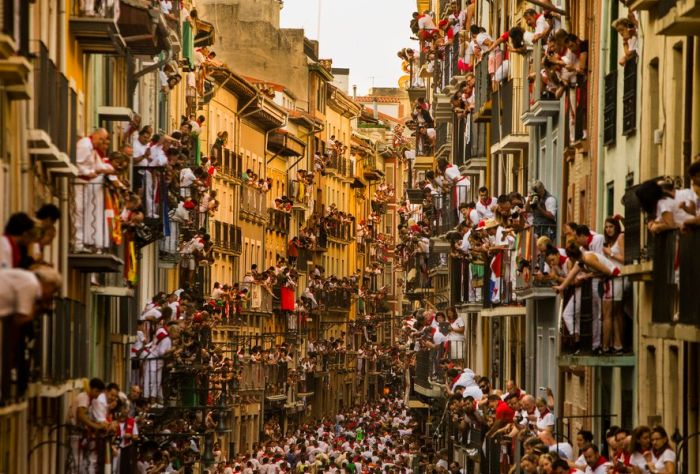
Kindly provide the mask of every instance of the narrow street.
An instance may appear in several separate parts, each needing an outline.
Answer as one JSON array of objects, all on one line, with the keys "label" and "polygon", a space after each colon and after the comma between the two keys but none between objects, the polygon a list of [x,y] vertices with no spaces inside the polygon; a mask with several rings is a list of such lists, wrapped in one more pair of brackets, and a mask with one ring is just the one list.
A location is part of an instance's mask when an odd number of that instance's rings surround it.
[{"label": "narrow street", "polygon": [[700,474],[700,99],[700,0],[3,0],[0,4],[0,310],[0,474]]}]

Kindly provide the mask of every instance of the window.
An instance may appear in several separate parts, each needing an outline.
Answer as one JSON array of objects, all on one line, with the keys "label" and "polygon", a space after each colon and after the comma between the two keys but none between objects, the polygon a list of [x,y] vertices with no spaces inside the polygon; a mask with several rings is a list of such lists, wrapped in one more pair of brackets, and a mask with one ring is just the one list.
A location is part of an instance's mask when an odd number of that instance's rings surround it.
[{"label": "window", "polygon": [[616,139],[616,123],[617,117],[616,113],[617,99],[617,72],[614,70],[607,74],[604,79],[604,136],[604,144],[610,146],[614,146]]},{"label": "window", "polygon": [[626,136],[634,135],[636,128],[636,112],[637,90],[637,67],[638,61],[636,57],[626,62],[624,68],[623,91],[622,103],[623,107],[622,118],[622,134]]},{"label": "window", "polygon": [[614,181],[612,181],[606,184],[606,216],[610,216],[614,215]]},{"label": "window", "polygon": [[[647,135],[647,141],[648,150],[655,150],[656,143],[655,138],[656,130],[659,130],[659,62],[658,58],[654,58],[649,62],[647,78],[648,89],[646,96],[649,100],[649,115],[649,129]],[[650,169],[649,176],[658,176],[658,161],[652,157],[656,154],[652,153],[651,157],[648,161],[648,165]]]}]

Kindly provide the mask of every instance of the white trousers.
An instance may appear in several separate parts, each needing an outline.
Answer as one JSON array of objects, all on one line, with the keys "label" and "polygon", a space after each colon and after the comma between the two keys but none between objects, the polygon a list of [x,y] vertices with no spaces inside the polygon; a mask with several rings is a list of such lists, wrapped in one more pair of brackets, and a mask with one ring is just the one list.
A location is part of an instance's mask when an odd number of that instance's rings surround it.
[{"label": "white trousers", "polygon": [[82,249],[88,246],[94,247],[98,249],[105,249],[109,247],[109,232],[107,224],[104,201],[104,186],[100,183],[76,182],[74,188],[75,192],[74,221],[74,244],[77,249]]},{"label": "white trousers", "polygon": [[163,360],[149,359],[146,362],[146,369],[144,372],[144,398],[155,398],[162,399],[162,386],[163,364]]}]

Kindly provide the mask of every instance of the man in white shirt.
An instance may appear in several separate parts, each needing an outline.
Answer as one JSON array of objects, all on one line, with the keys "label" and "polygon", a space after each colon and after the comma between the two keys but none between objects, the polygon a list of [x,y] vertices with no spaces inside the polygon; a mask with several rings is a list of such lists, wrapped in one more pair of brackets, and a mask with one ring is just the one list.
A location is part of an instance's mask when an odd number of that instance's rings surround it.
[{"label": "man in white shirt", "polygon": [[479,220],[483,220],[492,219],[494,216],[494,212],[497,206],[496,199],[489,196],[489,190],[485,187],[481,187],[479,190],[479,200],[476,204],[476,210],[479,216]]},{"label": "man in white shirt", "polygon": [[156,331],[155,338],[149,345],[145,352],[147,361],[146,370],[144,377],[144,397],[161,401],[163,396],[162,387],[162,382],[164,362],[164,358],[170,351],[172,347],[172,343],[166,328],[162,326]]},{"label": "man in white shirt", "polygon": [[595,444],[588,444],[583,447],[582,451],[587,464],[585,474],[607,474],[609,468],[613,465],[608,462],[606,458],[600,455],[598,448]]}]

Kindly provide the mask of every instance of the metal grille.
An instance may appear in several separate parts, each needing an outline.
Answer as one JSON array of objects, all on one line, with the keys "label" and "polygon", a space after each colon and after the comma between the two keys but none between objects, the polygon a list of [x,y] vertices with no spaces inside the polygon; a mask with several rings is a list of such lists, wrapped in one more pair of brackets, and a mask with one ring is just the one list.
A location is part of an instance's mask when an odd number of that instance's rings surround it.
[{"label": "metal grille", "polygon": [[656,323],[671,323],[673,318],[674,310],[674,305],[671,297],[675,292],[675,270],[674,266],[676,254],[677,231],[668,231],[656,235],[654,239],[653,278],[653,292],[652,321]]},{"label": "metal grille", "polygon": [[604,96],[605,100],[604,111],[604,145],[614,145],[616,138],[616,119],[617,95],[617,72],[613,71],[605,76],[604,83]]},{"label": "metal grille", "polygon": [[637,261],[641,260],[641,209],[639,201],[635,193],[636,186],[627,189],[623,198],[623,202],[625,210],[625,232],[624,236],[625,256],[625,264],[631,264]]},{"label": "metal grille", "polygon": [[700,253],[697,251],[700,247],[700,230],[694,229],[692,231],[682,234],[680,238],[680,261],[679,280],[680,302],[679,314],[681,323],[690,324],[700,326],[700,299],[697,295],[700,288]]},{"label": "metal grille", "polygon": [[623,96],[622,133],[626,136],[632,135],[636,130],[636,109],[637,87],[637,57],[627,61],[624,68],[624,85]]}]

